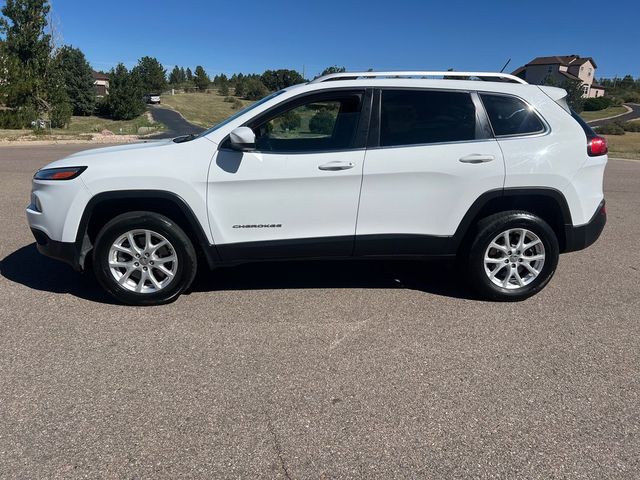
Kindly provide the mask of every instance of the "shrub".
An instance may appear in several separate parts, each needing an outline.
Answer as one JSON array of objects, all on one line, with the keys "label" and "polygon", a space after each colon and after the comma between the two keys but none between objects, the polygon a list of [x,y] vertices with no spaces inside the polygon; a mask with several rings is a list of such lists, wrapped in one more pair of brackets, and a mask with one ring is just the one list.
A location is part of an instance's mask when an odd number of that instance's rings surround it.
[{"label": "shrub", "polygon": [[229,103],[234,103],[234,102],[236,99],[234,97],[230,96],[226,96],[223,101]]},{"label": "shrub", "polygon": [[95,112],[97,116],[108,118],[110,114],[110,108],[108,100],[108,97],[103,97],[98,99],[97,98]]},{"label": "shrub", "polygon": [[622,126],[625,132],[640,132],[640,121],[628,121],[630,122],[625,122]]},{"label": "shrub", "polygon": [[221,96],[225,96],[229,95],[229,87],[227,82],[225,81],[223,84],[222,82],[219,88],[218,87],[218,92]]},{"label": "shrub", "polygon": [[70,102],[59,102],[61,103],[54,104],[49,112],[50,124],[52,128],[65,128],[70,122],[73,111],[73,107]]},{"label": "shrub", "polygon": [[286,130],[294,130],[301,126],[301,117],[294,111],[289,111],[281,117],[280,123],[282,128]]},{"label": "shrub", "polygon": [[605,109],[611,106],[612,100],[608,97],[599,97],[595,98],[589,98],[584,101],[583,107],[585,111],[597,111]]},{"label": "shrub", "polygon": [[632,92],[628,93],[626,93],[622,96],[624,101],[625,102],[636,103],[640,103],[640,93]]},{"label": "shrub", "polygon": [[251,100],[258,100],[264,97],[269,93],[267,88],[259,79],[255,78],[250,78],[245,81],[245,86],[244,95],[246,99]]},{"label": "shrub", "polygon": [[245,95],[246,85],[245,80],[243,79],[238,79],[235,84],[234,91],[235,96],[239,97],[243,97]]},{"label": "shrub", "polygon": [[239,109],[243,108],[244,105],[243,104],[239,99],[235,98],[233,100],[232,108],[235,109]]},{"label": "shrub", "polygon": [[0,110],[0,128],[5,129],[14,129],[31,128],[31,121],[36,118],[36,113],[28,109],[22,109],[16,110],[8,109],[6,110]]},{"label": "shrub", "polygon": [[610,123],[597,127],[596,128],[598,134],[613,135],[624,135],[625,131],[621,125],[617,123]]},{"label": "shrub", "polygon": [[309,122],[309,130],[314,133],[323,134],[328,135],[332,133],[335,121],[334,115],[330,112],[326,110],[321,110],[313,116]]}]

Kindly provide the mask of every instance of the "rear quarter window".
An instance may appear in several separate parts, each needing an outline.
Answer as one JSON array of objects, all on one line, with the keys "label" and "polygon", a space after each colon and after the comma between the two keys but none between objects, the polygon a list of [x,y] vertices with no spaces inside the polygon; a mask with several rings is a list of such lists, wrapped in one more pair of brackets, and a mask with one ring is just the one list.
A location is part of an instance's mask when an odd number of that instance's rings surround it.
[{"label": "rear quarter window", "polygon": [[495,135],[500,136],[529,135],[544,132],[545,127],[536,113],[531,107],[521,100],[515,97],[506,95],[480,94],[481,98],[486,110]]}]

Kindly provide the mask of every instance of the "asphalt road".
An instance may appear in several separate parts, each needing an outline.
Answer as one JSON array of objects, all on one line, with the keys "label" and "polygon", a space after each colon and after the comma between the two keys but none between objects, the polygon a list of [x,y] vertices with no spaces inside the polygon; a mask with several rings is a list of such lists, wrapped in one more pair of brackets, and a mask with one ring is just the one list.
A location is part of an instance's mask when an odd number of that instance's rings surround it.
[{"label": "asphalt road", "polygon": [[155,105],[150,105],[149,110],[154,120],[165,125],[167,130],[149,138],[159,139],[174,138],[178,136],[201,132],[205,129],[189,122],[177,112],[168,108]]},{"label": "asphalt road", "polygon": [[588,122],[590,126],[595,127],[614,122],[623,122],[633,120],[640,118],[640,104],[630,103],[624,104],[633,110],[627,113],[617,117],[607,119],[599,120]]},{"label": "asphalt road", "polygon": [[0,478],[468,478],[549,479],[553,478],[638,479],[640,470],[640,162],[610,161],[606,177],[609,222],[599,242],[585,251],[562,255],[557,275],[542,293],[522,303],[479,302],[460,283],[461,274],[450,264],[390,263],[296,263],[249,265],[225,269],[198,279],[192,292],[167,307],[133,308],[112,304],[92,279],[37,254],[22,211],[28,202],[30,177],[41,164],[81,148],[78,146],[0,148],[0,299]]}]

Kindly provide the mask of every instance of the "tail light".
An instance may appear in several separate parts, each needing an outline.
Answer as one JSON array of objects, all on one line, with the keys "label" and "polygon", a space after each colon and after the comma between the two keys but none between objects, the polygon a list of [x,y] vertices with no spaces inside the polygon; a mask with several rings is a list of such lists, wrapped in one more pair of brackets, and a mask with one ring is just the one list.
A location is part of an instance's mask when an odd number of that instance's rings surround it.
[{"label": "tail light", "polygon": [[589,156],[599,156],[607,154],[608,148],[606,139],[602,137],[597,136],[589,139],[587,149]]}]

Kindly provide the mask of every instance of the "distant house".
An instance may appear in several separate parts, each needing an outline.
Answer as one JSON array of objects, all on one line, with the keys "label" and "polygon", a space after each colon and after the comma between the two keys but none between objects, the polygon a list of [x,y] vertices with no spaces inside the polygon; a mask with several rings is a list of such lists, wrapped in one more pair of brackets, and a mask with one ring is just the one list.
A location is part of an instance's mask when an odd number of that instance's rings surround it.
[{"label": "distant house", "polygon": [[109,94],[109,76],[101,72],[93,71],[92,73],[94,81],[95,92],[97,97],[103,97]]},{"label": "distant house", "polygon": [[532,84],[543,84],[549,79],[559,85],[566,80],[571,80],[581,82],[583,91],[583,97],[590,98],[604,96],[605,92],[604,87],[595,83],[595,71],[597,66],[592,57],[581,57],[578,55],[538,57],[518,69],[512,73]]}]

